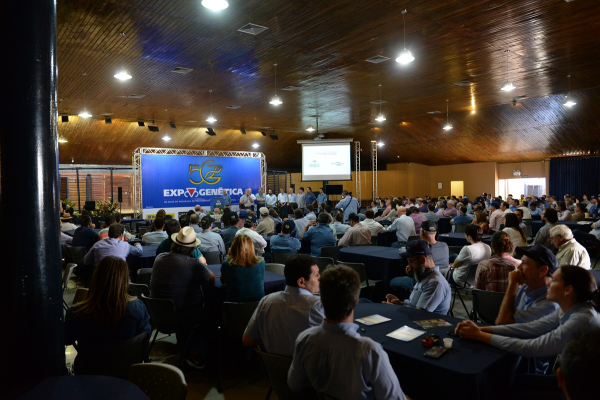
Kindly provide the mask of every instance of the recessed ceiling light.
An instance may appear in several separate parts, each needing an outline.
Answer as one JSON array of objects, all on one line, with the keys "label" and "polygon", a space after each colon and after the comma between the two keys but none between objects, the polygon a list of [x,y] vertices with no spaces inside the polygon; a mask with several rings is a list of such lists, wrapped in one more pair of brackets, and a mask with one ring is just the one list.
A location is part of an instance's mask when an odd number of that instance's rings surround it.
[{"label": "recessed ceiling light", "polygon": [[123,81],[127,80],[132,79],[132,76],[123,69],[113,76],[115,77],[115,78],[120,80]]},{"label": "recessed ceiling light", "polygon": [[162,138],[163,141],[170,141],[171,139],[169,135],[167,134],[165,134]]},{"label": "recessed ceiling light", "polygon": [[69,141],[62,135],[60,135],[58,139],[58,143],[66,143]]},{"label": "recessed ceiling light", "polygon": [[78,114],[79,117],[84,118],[89,118],[93,116],[86,110],[88,109],[84,109],[80,114]]},{"label": "recessed ceiling light", "polygon": [[110,116],[114,115],[114,113],[106,112],[102,113],[99,115],[106,116]]},{"label": "recessed ceiling light", "polygon": [[199,121],[194,120],[188,120],[183,122],[188,123],[195,123]]},{"label": "recessed ceiling light", "polygon": [[439,114],[442,112],[438,111],[429,111],[426,113],[431,114]]},{"label": "recessed ceiling light", "polygon": [[228,1],[224,0],[202,0],[201,4],[206,8],[207,8],[213,11],[220,11],[227,8],[229,5]]},{"label": "recessed ceiling light", "polygon": [[254,148],[258,148],[260,145],[257,143],[253,143],[252,146]]}]

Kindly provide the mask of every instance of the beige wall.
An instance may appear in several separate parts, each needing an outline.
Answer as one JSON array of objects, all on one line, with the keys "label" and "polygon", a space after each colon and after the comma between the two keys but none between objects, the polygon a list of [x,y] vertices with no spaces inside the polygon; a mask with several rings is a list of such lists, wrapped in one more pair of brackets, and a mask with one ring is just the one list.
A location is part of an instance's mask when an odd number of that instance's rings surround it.
[{"label": "beige wall", "polygon": [[544,162],[541,161],[537,162],[510,163],[502,164],[498,164],[498,179],[514,179],[513,171],[520,168],[522,177],[526,175],[530,178],[545,178],[549,181],[549,162]]}]

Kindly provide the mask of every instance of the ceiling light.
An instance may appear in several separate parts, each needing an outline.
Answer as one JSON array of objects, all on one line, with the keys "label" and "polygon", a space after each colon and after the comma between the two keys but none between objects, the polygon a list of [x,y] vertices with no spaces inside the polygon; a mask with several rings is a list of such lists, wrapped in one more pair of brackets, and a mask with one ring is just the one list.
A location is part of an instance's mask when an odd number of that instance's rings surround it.
[{"label": "ceiling light", "polygon": [[58,143],[66,143],[69,141],[62,135],[60,135],[58,139]]},{"label": "ceiling light", "polygon": [[170,141],[171,139],[171,137],[167,134],[165,134],[162,138],[163,141]]},{"label": "ceiling light", "polygon": [[577,104],[577,103],[570,99],[569,100],[570,88],[570,80],[571,76],[569,75],[567,76],[568,80],[568,91],[566,95],[565,96],[565,101],[564,106],[570,108]]},{"label": "ceiling light", "polygon": [[380,108],[380,112],[376,118],[375,120],[379,122],[382,122],[386,120],[385,116],[382,114],[381,109],[382,105],[381,94],[381,84],[379,84],[379,91],[380,97],[379,102]]},{"label": "ceiling light", "polygon": [[127,80],[132,79],[132,76],[129,74],[123,69],[113,76],[115,77],[115,78],[120,80],[123,81]]},{"label": "ceiling light", "polygon": [[275,94],[269,103],[276,106],[277,106],[283,103],[282,102],[278,95],[277,97],[276,74],[276,70],[277,64],[273,64],[275,68],[275,78],[274,83],[275,81]]},{"label": "ceiling light", "polygon": [[206,121],[212,124],[213,123],[217,121],[217,120],[212,114],[212,90],[209,90],[209,94],[210,102],[209,100],[210,114]]},{"label": "ceiling light", "polygon": [[313,125],[311,124],[307,126],[306,131],[311,132],[315,131],[315,129]]},{"label": "ceiling light", "polygon": [[404,35],[404,49],[396,59],[396,63],[397,62],[404,65],[414,61],[414,57],[410,51],[406,49],[406,32],[405,15],[407,12],[406,8],[405,10],[401,11],[402,17],[403,17]]},{"label": "ceiling light", "polygon": [[377,146],[381,147],[385,145],[383,142],[379,141],[377,142]]},{"label": "ceiling light", "polygon": [[502,85],[501,90],[506,92],[510,92],[516,88],[509,79],[508,57],[510,51],[511,50],[506,50],[506,74],[507,78],[506,82]]},{"label": "ceiling light", "polygon": [[375,120],[379,122],[385,121],[386,120],[385,116],[381,113],[379,113]]},{"label": "ceiling light", "polygon": [[258,148],[259,146],[259,144],[257,143],[253,143],[252,146],[254,148]]},{"label": "ceiling light", "polygon": [[92,116],[87,110],[86,105],[86,78],[87,74],[85,73],[82,74],[83,78],[84,88],[84,108],[83,110],[78,116],[82,118],[88,118]]},{"label": "ceiling light", "polygon": [[84,118],[89,118],[93,116],[87,111],[88,110],[84,108],[84,110],[80,113],[78,115],[79,117]]},{"label": "ceiling light", "polygon": [[202,0],[201,4],[206,8],[207,8],[213,11],[220,11],[224,9],[228,8],[229,4],[228,1],[224,0]]},{"label": "ceiling light", "polygon": [[454,127],[450,124],[449,123],[449,101],[448,99],[446,100],[447,104],[447,122],[443,129],[447,131],[451,130]]}]

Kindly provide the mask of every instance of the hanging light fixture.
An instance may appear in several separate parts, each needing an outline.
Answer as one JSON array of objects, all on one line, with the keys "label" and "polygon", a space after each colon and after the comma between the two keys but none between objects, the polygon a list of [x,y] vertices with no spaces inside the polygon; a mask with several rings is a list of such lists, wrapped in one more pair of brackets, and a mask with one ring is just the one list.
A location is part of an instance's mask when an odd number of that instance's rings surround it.
[{"label": "hanging light fixture", "polygon": [[571,75],[569,75],[567,76],[568,80],[568,91],[566,95],[565,96],[565,101],[564,106],[570,108],[577,104],[577,103],[572,100],[569,98],[570,90],[570,81]]},{"label": "hanging light fixture", "polygon": [[118,73],[114,75],[115,78],[120,80],[123,81],[127,80],[132,79],[132,76],[124,69],[123,69],[118,72]]},{"label": "hanging light fixture", "polygon": [[213,11],[220,11],[224,9],[228,8],[229,4],[228,1],[224,0],[202,0],[201,4],[206,8],[207,8]]},{"label": "hanging light fixture", "polygon": [[376,118],[375,120],[379,122],[382,122],[386,120],[385,116],[382,114],[381,110],[382,104],[381,87],[383,85],[379,84],[380,99],[379,103],[380,107],[380,112]]},{"label": "hanging light fixture", "polygon": [[210,114],[206,121],[212,124],[213,123],[217,121],[217,120],[212,114],[212,90],[209,90],[209,99]]},{"label": "hanging light fixture", "polygon": [[309,124],[306,129],[306,131],[311,132],[315,131],[315,129],[313,125],[311,124]]},{"label": "hanging light fixture", "polygon": [[506,82],[502,85],[501,90],[506,92],[510,92],[516,88],[509,79],[509,75],[508,60],[510,50],[506,50],[506,74],[507,78]]},{"label": "hanging light fixture", "polygon": [[259,146],[259,144],[255,142],[255,143],[252,144],[253,149],[254,148],[258,148]]},{"label": "hanging light fixture", "polygon": [[83,111],[78,114],[79,117],[84,118],[88,118],[92,116],[87,110],[86,107],[86,78],[87,74],[85,73],[84,73],[81,75],[85,78],[83,79],[84,85],[84,107]]},{"label": "hanging light fixture", "polygon": [[58,143],[66,143],[69,141],[62,135],[60,135],[58,139]]},{"label": "hanging light fixture", "polygon": [[454,127],[450,124],[449,123],[449,101],[448,99],[446,100],[447,104],[447,122],[443,129],[447,131],[452,129]]},{"label": "hanging light fixture", "polygon": [[278,95],[277,97],[276,80],[276,70],[277,64],[273,64],[275,68],[275,94],[269,103],[276,106],[282,104],[282,102]]},{"label": "hanging light fixture", "polygon": [[406,34],[405,15],[407,12],[406,8],[405,10],[401,11],[402,17],[403,17],[404,35],[404,49],[396,59],[396,63],[397,62],[404,65],[414,61],[414,57],[410,51],[406,49]]}]

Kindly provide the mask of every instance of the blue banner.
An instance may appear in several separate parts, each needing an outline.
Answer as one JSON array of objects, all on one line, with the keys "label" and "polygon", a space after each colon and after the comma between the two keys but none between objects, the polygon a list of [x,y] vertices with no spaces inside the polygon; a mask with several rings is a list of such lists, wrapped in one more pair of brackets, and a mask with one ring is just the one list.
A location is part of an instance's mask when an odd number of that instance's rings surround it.
[{"label": "blue banner", "polygon": [[231,197],[232,204],[238,204],[240,198],[248,188],[252,189],[252,193],[256,194],[261,183],[261,160],[256,158],[210,157],[198,156],[142,154],[141,159],[142,181],[142,195],[143,209],[184,207],[189,209],[198,204],[202,206],[210,206],[210,200],[215,197],[222,196],[223,190],[227,190],[227,194]]}]

